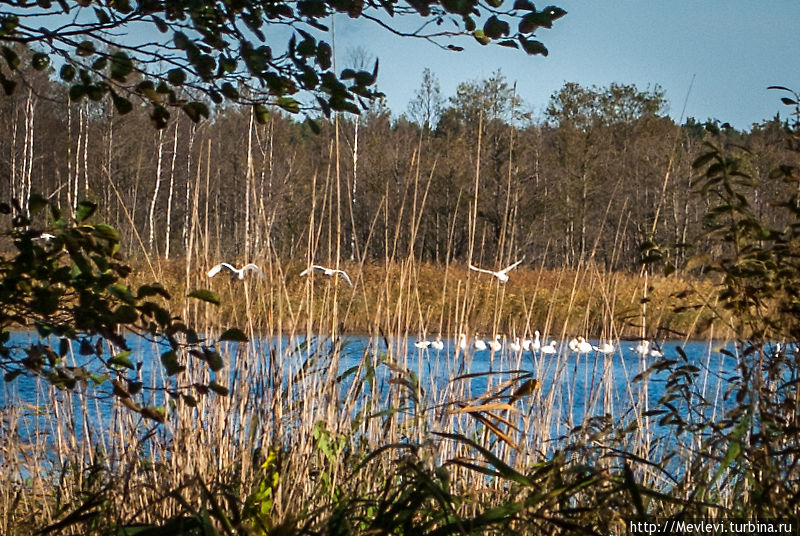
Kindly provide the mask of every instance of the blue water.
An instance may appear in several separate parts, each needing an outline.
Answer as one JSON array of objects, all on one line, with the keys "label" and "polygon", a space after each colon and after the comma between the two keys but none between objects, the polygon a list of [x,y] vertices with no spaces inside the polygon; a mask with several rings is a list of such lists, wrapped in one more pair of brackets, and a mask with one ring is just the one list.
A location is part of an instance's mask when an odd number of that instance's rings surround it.
[{"label": "blue water", "polygon": [[[458,350],[455,340],[445,340],[444,350],[419,350],[413,346],[414,339],[375,339],[346,335],[336,345],[326,338],[282,337],[257,339],[246,345],[227,344],[218,349],[229,365],[214,379],[234,389],[248,388],[255,397],[287,386],[291,376],[302,370],[306,374],[329,374],[332,366],[339,372],[339,396],[344,400],[357,377],[364,378],[369,367],[374,367],[373,381],[380,399],[377,405],[388,402],[398,388],[412,395],[418,384],[419,392],[428,394],[427,405],[443,404],[455,398],[468,404],[486,402],[478,398],[506,382],[511,383],[503,394],[510,395],[527,379],[536,378],[540,386],[539,391],[521,400],[526,409],[537,410],[534,406],[550,408],[547,420],[554,424],[550,435],[557,436],[584,422],[586,418],[608,414],[631,418],[654,407],[663,394],[668,376],[666,371],[655,372],[644,380],[634,381],[635,377],[660,359],[680,360],[676,347],[682,347],[689,363],[697,368],[694,388],[716,404],[706,407],[707,412],[721,411],[724,391],[729,387],[727,379],[736,371],[736,358],[718,351],[723,348],[732,355],[736,354],[734,345],[692,341],[684,343],[668,342],[662,345],[663,358],[643,357],[632,350],[636,343],[623,341],[611,355],[570,353],[564,344],[560,344],[560,354],[550,355],[528,352],[513,354],[505,347],[501,352]],[[120,369],[119,375],[152,386],[180,386],[182,381],[164,377],[159,357],[164,348],[133,336],[128,341],[137,370]],[[23,375],[0,388],[0,408],[20,404],[26,407],[47,406],[46,385],[42,380]],[[111,389],[107,382],[99,386],[78,387],[78,391],[91,401],[83,411],[74,408],[75,428],[84,429],[81,419],[95,420],[108,417],[113,407]],[[34,332],[14,332],[9,343],[24,346],[38,341]],[[168,401],[160,392],[147,393],[147,405],[165,405]],[[68,364],[82,365],[88,362],[74,346],[68,358]],[[339,363],[330,363],[338,348]],[[246,381],[256,377],[263,378],[257,382]]]}]

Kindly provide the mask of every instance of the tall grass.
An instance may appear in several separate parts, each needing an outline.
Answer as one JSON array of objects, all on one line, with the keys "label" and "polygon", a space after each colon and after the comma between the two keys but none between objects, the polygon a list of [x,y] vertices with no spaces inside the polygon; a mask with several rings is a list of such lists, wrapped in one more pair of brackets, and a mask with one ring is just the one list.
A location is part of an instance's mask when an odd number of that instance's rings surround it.
[{"label": "tall grass", "polygon": [[[505,286],[448,258],[443,267],[418,263],[414,254],[415,229],[427,195],[416,161],[410,168],[407,201],[399,208],[411,213],[411,246],[405,254],[390,246],[379,255],[368,255],[370,242],[361,245],[362,259],[383,257],[383,263],[323,259],[351,273],[353,288],[337,278],[297,276],[304,267],[317,260],[320,240],[341,241],[341,203],[331,187],[312,201],[307,230],[309,247],[300,259],[277,259],[269,250],[245,261],[259,263],[267,275],[263,281],[206,280],[205,269],[218,262],[195,226],[191,253],[182,261],[147,258],[142,264],[180,298],[186,289],[209,286],[222,297],[223,306],[176,302],[190,322],[212,341],[227,324],[243,326],[251,342],[220,346],[229,396],[210,396],[191,386],[208,382],[206,369],[190,369],[177,381],[164,377],[157,366],[142,378],[150,404],[167,407],[167,422],[154,426],[116,402],[109,413],[100,409],[109,399],[93,391],[68,392],[40,384],[34,399],[2,407],[0,446],[0,533],[131,534],[201,533],[338,534],[468,534],[483,531],[535,533],[617,531],[627,519],[652,514],[709,513],[697,504],[712,504],[711,513],[735,505],[737,488],[713,485],[727,474],[725,444],[707,445],[708,427],[682,427],[679,443],[668,435],[649,397],[649,361],[627,362],[625,389],[617,392],[609,359],[597,353],[576,357],[565,350],[550,357],[509,352],[507,342],[540,331],[544,339],[562,341],[576,335],[613,340],[620,356],[623,339],[693,337],[708,324],[707,338],[720,333],[707,307],[674,313],[672,298],[699,283],[642,274],[603,273],[589,258],[576,270],[546,270],[529,264],[514,271]],[[706,402],[702,414],[724,411],[725,395],[709,360],[703,369],[686,362],[670,380],[685,388],[673,402],[676,417],[693,410],[691,400]],[[490,338],[506,335],[504,350],[490,355],[490,372],[476,374],[471,368],[475,352],[456,346],[460,334]],[[451,343],[444,352],[418,351],[407,341],[440,335]],[[696,465],[698,451],[708,447],[719,465]],[[368,342],[353,357],[353,333],[363,334]],[[694,483],[711,481],[707,495],[697,497]],[[502,264],[509,259],[479,259],[483,265]],[[166,384],[177,394],[170,396],[157,388]],[[139,351],[159,355],[157,346]],[[582,409],[573,402],[582,395]]]}]

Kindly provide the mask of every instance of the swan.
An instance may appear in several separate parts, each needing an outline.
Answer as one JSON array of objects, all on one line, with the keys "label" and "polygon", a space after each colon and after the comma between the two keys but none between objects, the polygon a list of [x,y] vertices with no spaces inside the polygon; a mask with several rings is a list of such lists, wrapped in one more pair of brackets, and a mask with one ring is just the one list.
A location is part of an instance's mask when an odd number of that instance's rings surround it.
[{"label": "swan", "polygon": [[631,349],[638,354],[644,356],[649,354],[649,348],[650,342],[645,339]]},{"label": "swan", "polygon": [[231,272],[231,278],[234,280],[243,280],[247,271],[252,271],[258,274],[260,278],[264,279],[264,275],[260,268],[256,265],[251,263],[246,265],[239,269],[236,268],[230,264],[223,262],[211,268],[207,274],[208,278],[212,278],[218,274],[224,269],[225,269]]},{"label": "swan", "polygon": [[577,344],[576,351],[579,353],[589,353],[593,350],[593,346],[580,335],[577,340]]},{"label": "swan", "polygon": [[579,342],[577,338],[572,338],[568,343],[568,347],[571,352],[578,352],[578,346]]},{"label": "swan", "polygon": [[468,265],[470,269],[478,272],[490,274],[498,279],[500,283],[506,283],[509,279],[507,273],[511,270],[515,268],[522,263],[524,259],[522,259],[503,269],[498,271],[494,271],[480,268],[476,267],[471,264]]},{"label": "swan", "polygon": [[481,339],[476,335],[475,339],[473,343],[474,348],[478,351],[482,351],[487,349],[487,345],[486,342]]},{"label": "swan", "polygon": [[459,340],[458,347],[462,350],[466,350],[467,346],[467,339],[466,334],[462,333],[459,336]]},{"label": "swan", "polygon": [[540,333],[537,329],[534,333],[534,339],[531,344],[531,350],[535,352],[540,350],[541,348]]},{"label": "swan", "polygon": [[541,348],[541,353],[544,354],[555,354],[557,351],[556,346],[556,342],[552,339],[549,344],[543,345]]},{"label": "swan", "polygon": [[437,336],[436,340],[431,342],[430,345],[435,350],[439,351],[443,350],[444,346],[444,344],[442,340],[441,341],[441,336]]},{"label": "swan", "polygon": [[516,336],[514,342],[511,342],[509,345],[510,350],[515,353],[519,353],[522,349],[522,345],[520,342],[520,338]]},{"label": "swan", "polygon": [[333,276],[337,275],[342,277],[352,288],[353,284],[348,274],[344,270],[329,268],[319,265],[312,265],[303,271],[298,275],[303,276],[308,274],[312,271],[321,271],[324,275],[329,276]]},{"label": "swan", "polygon": [[649,351],[649,356],[652,357],[663,357],[663,353],[660,349],[656,348],[651,348]]},{"label": "swan", "polygon": [[418,349],[422,350],[423,349],[427,349],[431,344],[431,342],[427,340],[418,340],[414,342],[414,346]]},{"label": "swan", "polygon": [[492,352],[500,352],[502,349],[502,344],[499,339],[500,339],[500,334],[496,335],[495,334],[495,338],[489,342],[489,348],[490,348]]},{"label": "swan", "polygon": [[614,352],[615,346],[608,341],[604,341],[598,346],[593,347],[594,350],[600,353],[605,354],[609,354]]}]

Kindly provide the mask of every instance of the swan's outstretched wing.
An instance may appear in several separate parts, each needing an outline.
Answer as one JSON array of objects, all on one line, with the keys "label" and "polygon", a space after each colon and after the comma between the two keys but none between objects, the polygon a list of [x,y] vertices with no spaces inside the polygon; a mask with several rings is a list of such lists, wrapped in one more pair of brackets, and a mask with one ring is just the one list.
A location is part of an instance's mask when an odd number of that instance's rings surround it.
[{"label": "swan's outstretched wing", "polygon": [[256,264],[251,263],[242,267],[241,271],[244,273],[244,272],[249,271],[253,271],[257,273],[262,280],[265,277],[263,272],[262,271]]},{"label": "swan's outstretched wing", "polygon": [[515,268],[522,263],[524,259],[519,260],[513,264],[501,270],[499,273],[505,274],[511,270]]},{"label": "swan's outstretched wing", "polygon": [[231,265],[227,263],[221,263],[210,269],[207,275],[209,278],[213,277],[220,273],[223,268],[231,272],[236,272],[237,270]]},{"label": "swan's outstretched wing", "polygon": [[469,269],[479,272],[488,274],[493,275],[497,274],[496,273],[490,270],[484,269],[479,268],[469,264]]},{"label": "swan's outstretched wing", "polygon": [[305,276],[315,270],[318,271],[323,271],[323,273],[326,269],[325,267],[318,265],[311,265],[300,273],[299,275],[301,276]]},{"label": "swan's outstretched wing", "polygon": [[337,270],[336,273],[343,278],[347,282],[349,286],[353,287],[353,284],[350,278],[346,272],[342,270]]}]

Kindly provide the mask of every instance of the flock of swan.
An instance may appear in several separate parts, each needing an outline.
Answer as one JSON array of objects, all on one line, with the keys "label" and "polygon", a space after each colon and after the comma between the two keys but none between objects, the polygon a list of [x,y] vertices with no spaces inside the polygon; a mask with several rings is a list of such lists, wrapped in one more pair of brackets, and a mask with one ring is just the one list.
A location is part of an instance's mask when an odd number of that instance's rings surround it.
[{"label": "flock of swan", "polygon": [[[484,340],[476,334],[470,345],[466,334],[461,333],[456,346],[462,351],[466,351],[470,348],[477,352],[483,351],[500,352],[506,346],[512,353],[529,352],[550,355],[558,353],[559,349],[555,339],[543,345],[540,332],[536,329],[533,339],[522,339],[515,337],[513,341],[504,344],[502,335],[495,335],[493,339]],[[617,348],[611,341],[600,341],[598,345],[594,345],[581,336],[568,340],[567,347],[571,353],[580,354],[586,354],[594,352],[606,355],[614,353]],[[647,340],[643,340],[629,349],[640,356],[658,357],[664,356],[662,351]],[[420,351],[431,349],[438,351],[443,350],[445,345],[440,336],[433,340],[419,339],[414,342],[414,346]]]},{"label": "flock of swan", "polygon": [[[252,263],[244,265],[243,267],[238,269],[229,263],[224,262],[214,266],[208,271],[207,275],[210,279],[223,271],[221,270],[226,270],[231,273],[232,280],[244,280],[246,272],[253,272],[263,279],[265,274],[257,265]],[[348,274],[343,270],[330,268],[319,265],[312,265],[301,272],[299,276],[305,276],[314,271],[320,272],[327,276],[338,276],[342,278],[352,287],[353,283]]]},{"label": "flock of swan", "polygon": [[[558,353],[557,342],[553,340],[546,344],[542,344],[540,332],[536,329],[533,339],[520,340],[518,336],[506,346],[515,354],[523,351],[550,355]],[[587,354],[593,352],[606,355],[614,353],[617,347],[610,341],[600,341],[599,345],[593,345],[581,335],[567,342],[568,351],[578,354]],[[238,268],[224,261],[211,268],[206,275],[211,279],[224,270],[230,272],[232,280],[243,280],[249,271],[264,279],[264,272],[255,264],[251,263]],[[497,335],[492,339],[485,341],[476,334],[472,342],[472,348],[476,351],[490,351],[494,353],[501,352],[504,346],[501,335]],[[298,274],[305,277],[313,272],[319,272],[328,277],[341,277],[349,286],[353,286],[352,280],[344,270],[331,268],[319,265],[312,265]],[[501,270],[495,271],[481,268],[468,264],[470,270],[491,275],[504,285],[509,279],[508,273],[523,262],[524,258]],[[642,356],[659,357],[663,355],[659,347],[651,347],[650,341],[642,339],[636,346],[630,348],[633,352]],[[432,349],[438,351],[443,350],[445,345],[440,336],[433,341],[422,339],[415,341],[414,346],[419,350]],[[457,345],[464,352],[469,347],[466,334],[461,333]]]},{"label": "flock of swan", "polygon": [[[226,261],[216,265],[209,270],[207,276],[211,279],[223,270],[230,272],[232,280],[244,280],[246,272],[252,271],[257,274],[260,278],[264,279],[264,272],[255,264],[251,263],[246,265],[241,268],[237,268]],[[315,271],[320,272],[326,276],[333,277],[337,276],[342,278],[349,286],[353,287],[353,282],[347,273],[343,270],[313,264],[301,272],[299,276],[306,276]],[[522,259],[499,271],[495,271],[479,268],[469,264],[469,269],[477,272],[489,274],[497,278],[500,283],[506,283],[509,279],[508,272],[515,268],[522,263],[524,259]]]}]

